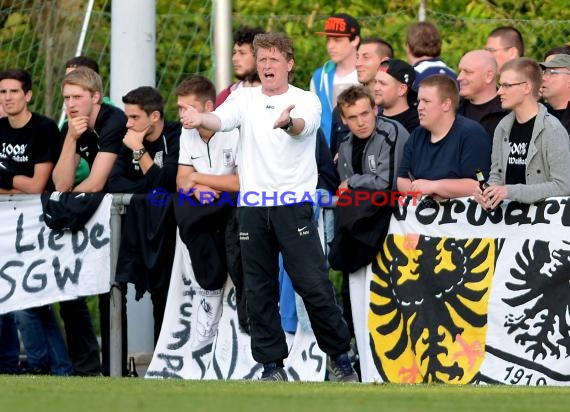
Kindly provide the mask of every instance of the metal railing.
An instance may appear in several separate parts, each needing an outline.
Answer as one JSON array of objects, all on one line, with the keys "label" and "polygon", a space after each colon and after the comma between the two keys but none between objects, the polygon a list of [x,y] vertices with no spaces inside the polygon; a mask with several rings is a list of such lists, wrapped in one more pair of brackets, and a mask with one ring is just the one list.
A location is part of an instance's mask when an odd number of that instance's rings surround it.
[{"label": "metal railing", "polygon": [[[122,356],[122,300],[123,298],[118,284],[114,279],[116,270],[121,238],[121,220],[120,216],[126,212],[126,208],[130,202],[132,194],[113,194],[110,222],[110,283],[111,281],[110,291],[110,376],[122,376],[121,358]],[[27,200],[36,198],[40,198],[40,194],[15,194],[13,195],[0,195],[0,202]]]}]

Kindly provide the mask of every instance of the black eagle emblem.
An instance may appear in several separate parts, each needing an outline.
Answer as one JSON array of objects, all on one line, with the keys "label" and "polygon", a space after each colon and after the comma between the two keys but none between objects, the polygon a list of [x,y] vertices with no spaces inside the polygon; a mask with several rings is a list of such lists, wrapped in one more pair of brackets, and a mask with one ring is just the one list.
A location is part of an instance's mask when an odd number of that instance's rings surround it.
[{"label": "black eagle emblem", "polygon": [[[526,352],[531,354],[535,361],[538,357],[554,356],[558,359],[562,356],[561,347],[565,352],[564,357],[570,357],[570,330],[568,321],[570,300],[570,250],[556,249],[551,252],[548,241],[538,240],[531,245],[531,241],[526,240],[523,245],[522,251],[518,253],[515,258],[518,268],[512,268],[510,272],[515,281],[506,283],[506,288],[519,294],[514,297],[501,299],[514,309],[523,304],[527,306],[522,312],[507,315],[505,325],[509,334],[515,334],[515,342],[526,347]],[[567,246],[569,242],[563,241]]]},{"label": "black eagle emblem", "polygon": [[[493,239],[464,239],[431,237],[422,235],[388,235],[382,252],[373,266],[374,275],[371,284],[370,323],[372,352],[381,375],[388,381],[411,382],[457,382],[466,383],[472,380],[476,372],[475,364],[482,361],[487,321],[487,302],[496,259],[497,242]],[[377,322],[373,330],[372,321]]]}]

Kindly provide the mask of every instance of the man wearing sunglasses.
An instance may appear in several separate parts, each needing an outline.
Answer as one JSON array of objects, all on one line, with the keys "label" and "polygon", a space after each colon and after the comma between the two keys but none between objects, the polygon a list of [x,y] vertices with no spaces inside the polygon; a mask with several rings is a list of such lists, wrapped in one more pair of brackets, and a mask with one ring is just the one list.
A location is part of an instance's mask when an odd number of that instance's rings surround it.
[{"label": "man wearing sunglasses", "polygon": [[543,77],[542,94],[544,99],[548,102],[547,108],[549,113],[558,118],[570,134],[570,55],[566,54],[556,54],[553,58],[540,64],[543,71]]},{"label": "man wearing sunglasses", "polygon": [[538,102],[540,89],[542,82],[542,70],[537,62],[528,58],[518,58],[504,64],[500,71],[500,81],[498,93],[503,108],[512,111],[498,125],[494,134],[489,181],[490,186],[483,191],[476,189],[475,198],[481,206],[489,210],[496,208],[502,200],[509,199],[524,203],[534,203],[549,197],[570,195],[570,145],[567,132],[556,117],[548,113],[545,107]]}]

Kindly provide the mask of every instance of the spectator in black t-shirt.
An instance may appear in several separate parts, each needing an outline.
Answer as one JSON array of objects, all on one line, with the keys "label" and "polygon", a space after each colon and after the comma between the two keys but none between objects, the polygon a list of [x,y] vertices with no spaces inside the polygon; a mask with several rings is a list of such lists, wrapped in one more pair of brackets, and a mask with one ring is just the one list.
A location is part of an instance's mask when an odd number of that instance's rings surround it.
[{"label": "spectator in black t-shirt", "polygon": [[542,78],[542,72],[537,62],[528,58],[518,58],[505,63],[500,71],[500,87],[498,92],[503,108],[513,110],[499,124],[494,133],[491,170],[488,181],[490,186],[482,192],[478,187],[474,191],[475,200],[487,209],[495,209],[503,199],[509,199],[525,203],[533,203],[554,196],[570,196],[570,146],[568,134],[557,118],[548,113],[545,107],[538,102]]},{"label": "spectator in black t-shirt", "polygon": [[497,64],[495,59],[491,53],[485,50],[473,50],[465,54],[460,61],[458,79],[460,88],[459,93],[464,99],[461,101],[458,113],[477,122],[483,126],[487,132],[488,136],[492,140],[495,129],[497,125],[508,112],[508,111],[502,108],[497,92],[496,84],[497,68]]},{"label": "spectator in black t-shirt", "polygon": [[[53,180],[58,191],[89,192],[99,192],[103,190],[121,147],[126,131],[127,118],[122,110],[102,102],[102,83],[99,74],[86,67],[79,67],[65,75],[62,84],[62,90],[68,121],[63,127],[61,133],[64,138],[61,154],[53,172]],[[77,375],[93,375],[108,374],[109,346],[109,293],[98,296],[101,323],[103,358],[103,370],[100,363],[99,347],[84,298],[62,302],[60,306],[69,346],[69,350]],[[75,173],[81,157],[89,163],[90,171],[86,179],[74,187]],[[123,348],[123,374],[126,374],[126,347]]]},{"label": "spectator in black t-shirt", "polygon": [[[26,71],[18,69],[9,69],[0,73],[0,106],[6,111],[6,117],[0,119],[0,194],[13,193],[42,193],[50,182],[50,175],[58,155],[59,141],[59,130],[54,121],[46,117],[30,111],[28,105],[32,98],[32,82],[30,74]],[[72,375],[73,367],[62,335],[57,324],[51,305],[45,305],[17,311],[14,314],[27,354],[27,365],[26,372],[60,375]],[[1,347],[3,354],[10,352],[10,347]],[[19,354],[19,343],[17,345],[15,354]]]},{"label": "spectator in black t-shirt", "polygon": [[[128,92],[122,99],[124,104],[128,130],[124,136],[123,143],[119,156],[112,170],[107,186],[108,190],[113,193],[128,193],[141,194],[145,196],[133,196],[123,220],[123,234],[120,247],[115,279],[119,282],[128,282],[135,285],[135,299],[139,300],[148,290],[153,304],[154,330],[154,342],[157,342],[162,324],[174,254],[176,229],[173,212],[170,204],[162,207],[154,207],[149,203],[145,194],[157,188],[164,189],[172,193],[176,191],[176,176],[178,167],[179,145],[181,126],[180,122],[165,122],[164,117],[164,101],[158,90],[148,86],[143,86]],[[123,324],[125,331],[127,326]]]},{"label": "spectator in black t-shirt", "polygon": [[0,103],[8,116],[0,120],[0,141],[2,145],[0,149],[0,193],[40,193],[44,191],[49,181],[52,169],[58,155],[59,131],[54,121],[44,116],[29,111],[28,104],[32,98],[31,77],[26,71],[17,69],[9,69],[0,73]]},{"label": "spectator in black t-shirt", "polygon": [[[93,192],[102,191],[121,147],[122,140],[126,132],[126,117],[120,109],[102,102],[102,82],[98,74],[86,67],[80,67],[64,76],[62,85],[64,101],[69,122],[62,128],[62,136],[65,136],[60,157],[54,169],[53,178],[58,191]],[[75,172],[80,158],[84,158],[90,166],[89,176],[77,186],[73,187]]]}]

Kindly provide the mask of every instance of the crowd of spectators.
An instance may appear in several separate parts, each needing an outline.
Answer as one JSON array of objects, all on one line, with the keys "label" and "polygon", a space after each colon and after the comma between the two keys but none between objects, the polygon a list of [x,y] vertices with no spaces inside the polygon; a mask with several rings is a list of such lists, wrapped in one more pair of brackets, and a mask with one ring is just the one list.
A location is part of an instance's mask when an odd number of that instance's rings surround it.
[{"label": "crowd of spectators", "polygon": [[[329,378],[349,382],[358,382],[351,346],[355,328],[352,321],[350,292],[343,294],[344,312],[337,304],[328,274],[327,249],[339,231],[334,214],[325,215],[325,249],[320,243],[313,206],[301,201],[290,208],[278,194],[293,193],[297,199],[318,190],[373,190],[418,192],[434,201],[471,196],[488,211],[509,200],[532,204],[552,196],[570,196],[570,47],[562,44],[545,52],[544,62],[525,57],[524,40],[516,27],[498,27],[489,34],[486,44],[465,51],[456,69],[445,63],[440,31],[432,22],[411,23],[405,37],[406,56],[394,56],[394,47],[380,37],[362,38],[359,20],[345,13],[330,15],[317,35],[324,37],[330,60],[315,70],[307,92],[289,83],[296,64],[292,40],[282,33],[265,33],[261,28],[241,27],[235,32],[232,63],[237,81],[217,93],[209,79],[191,74],[177,89],[179,119],[164,119],[164,103],[159,89],[142,85],[123,96],[123,110],[105,98],[97,63],[84,55],[69,60],[61,85],[67,119],[60,131],[54,121],[27,108],[33,97],[33,80],[28,72],[17,67],[0,72],[0,194],[59,192],[136,193],[124,222],[117,275],[124,297],[127,283],[135,284],[138,299],[147,291],[153,297],[156,344],[165,309],[177,227],[190,255],[200,289],[220,297],[211,309],[220,320],[222,289],[229,274],[237,291],[240,328],[250,334],[253,358],[263,365],[262,380],[288,380],[283,364],[288,352],[281,319],[297,293],[304,303],[319,346],[329,355]],[[102,339],[98,342],[84,297],[60,303],[61,329],[51,304],[0,315],[0,372],[90,376],[109,375],[109,294],[99,296]],[[144,194],[158,187],[192,196],[205,208],[191,215],[175,207],[156,213],[156,208],[145,208]],[[276,193],[271,204],[212,209],[224,194],[241,192]],[[482,190],[476,180],[476,170],[481,170],[490,185]],[[20,336],[27,355],[27,364],[19,364]],[[126,373],[126,334],[123,338],[122,371]],[[343,270],[344,290],[348,290],[351,270]],[[356,215],[335,217],[344,223]],[[152,232],[152,246],[143,241]],[[284,329],[294,334],[295,322]]]}]

